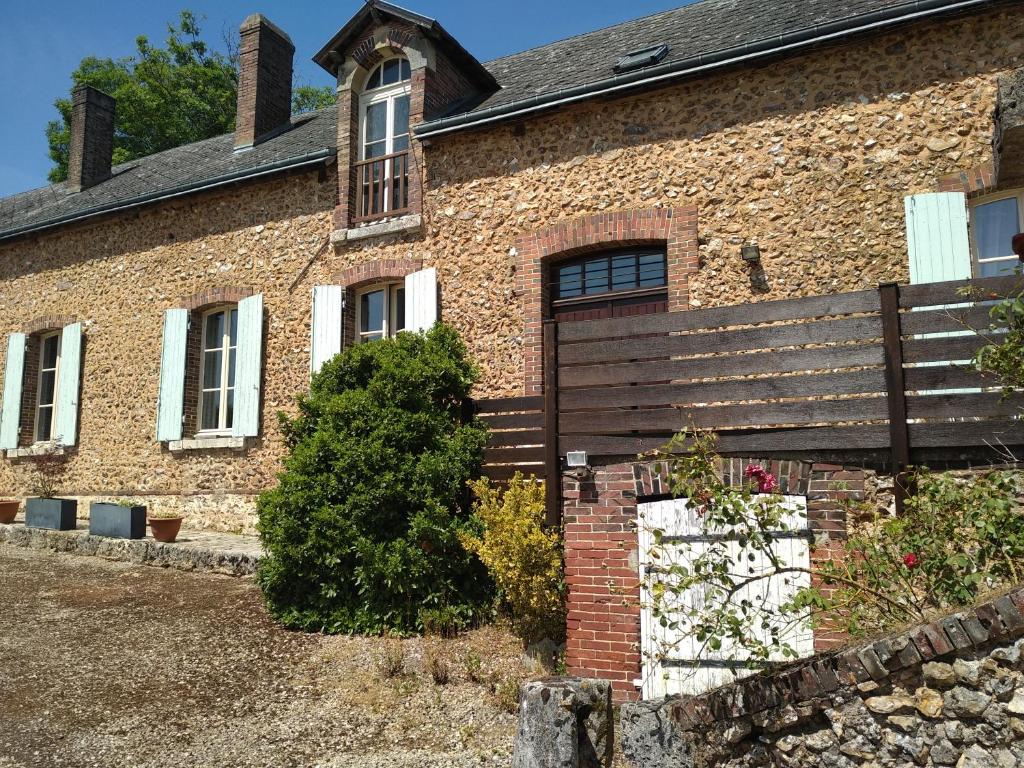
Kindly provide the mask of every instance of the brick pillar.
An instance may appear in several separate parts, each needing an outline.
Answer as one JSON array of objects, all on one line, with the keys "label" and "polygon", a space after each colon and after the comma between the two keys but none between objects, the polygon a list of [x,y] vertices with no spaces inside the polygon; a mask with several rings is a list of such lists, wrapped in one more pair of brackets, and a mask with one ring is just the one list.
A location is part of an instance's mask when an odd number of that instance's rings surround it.
[{"label": "brick pillar", "polygon": [[73,90],[72,99],[71,135],[69,146],[68,187],[77,193],[109,178],[111,174],[113,143],[115,124],[115,102],[114,98],[90,86],[78,86]]},{"label": "brick pillar", "polygon": [[563,478],[565,560],[568,601],[566,664],[570,674],[607,680],[612,683],[615,702],[634,700],[639,696],[634,681],[640,677],[640,622],[636,493],[631,463],[599,467],[593,474],[580,479],[569,476]]},{"label": "brick pillar", "polygon": [[241,24],[239,57],[240,67],[238,87],[235,144],[235,149],[250,147],[262,137],[288,124],[291,118],[292,74],[294,47],[288,35],[260,14],[252,14]]}]

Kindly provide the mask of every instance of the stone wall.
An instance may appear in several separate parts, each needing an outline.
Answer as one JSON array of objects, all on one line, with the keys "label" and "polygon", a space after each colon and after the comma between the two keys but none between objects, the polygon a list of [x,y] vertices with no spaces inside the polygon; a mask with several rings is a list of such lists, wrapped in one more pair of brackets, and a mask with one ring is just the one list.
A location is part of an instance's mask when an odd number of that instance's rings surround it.
[{"label": "stone wall", "polygon": [[623,753],[640,768],[694,767],[745,768],[771,766],[852,768],[856,766],[956,766],[960,768],[1010,768],[1024,764],[1024,603],[1024,589],[1019,588],[1002,597],[897,635],[800,662],[778,672],[765,673],[699,697],[656,701],[622,707],[621,723]]},{"label": "stone wall", "polygon": [[[80,498],[82,515],[90,499],[117,496],[144,501],[157,509],[179,508],[189,516],[188,524],[223,530],[253,532],[255,494],[273,483],[284,447],[275,412],[290,409],[297,393],[308,386],[311,285],[328,282],[320,261],[303,271],[329,237],[336,188],[334,176],[307,172],[218,194],[197,196],[96,222],[93,226],[62,230],[0,247],[0,341],[5,351],[7,333],[24,330],[38,317],[51,314],[72,315],[84,324],[84,347],[78,440],[70,455],[61,491]],[[218,450],[170,452],[154,439],[164,310],[186,305],[191,296],[214,288],[242,286],[264,293],[266,310],[261,434],[244,451]],[[0,491],[5,495],[27,496],[34,463],[32,458],[0,460]]]}]

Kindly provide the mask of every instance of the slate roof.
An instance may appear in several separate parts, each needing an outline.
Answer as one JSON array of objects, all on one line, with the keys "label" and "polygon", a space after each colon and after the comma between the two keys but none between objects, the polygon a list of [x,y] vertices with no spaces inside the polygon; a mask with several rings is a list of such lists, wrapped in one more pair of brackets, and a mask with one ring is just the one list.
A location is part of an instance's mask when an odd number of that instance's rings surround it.
[{"label": "slate roof", "polygon": [[240,178],[279,166],[283,169],[335,155],[337,109],[332,107],[293,118],[291,128],[244,151],[234,152],[234,134],[228,134],[167,150],[113,167],[110,179],[77,193],[71,192],[64,182],[0,199],[0,240],[40,226],[102,213],[126,204],[136,204]]},{"label": "slate roof", "polygon": [[[501,88],[474,105],[463,105],[458,113],[415,127],[416,134],[450,129],[492,115],[497,118],[522,107],[541,108],[564,97],[585,98],[589,91],[662,73],[670,76],[688,66],[714,66],[739,53],[768,53],[788,44],[802,44],[818,34],[843,32],[869,19],[883,23],[911,13],[932,14],[990,6],[1001,0],[708,0],[597,30],[484,63]],[[233,152],[233,135],[226,135],[172,149],[115,167],[112,178],[80,193],[72,193],[62,183],[0,199],[0,240],[37,229],[210,186],[276,168],[292,167],[336,153],[336,111],[333,107],[293,119],[291,129],[241,153]],[[616,61],[626,53],[663,43],[669,46],[668,56],[654,65],[619,76],[612,72]],[[385,10],[386,2],[374,3]]]}]

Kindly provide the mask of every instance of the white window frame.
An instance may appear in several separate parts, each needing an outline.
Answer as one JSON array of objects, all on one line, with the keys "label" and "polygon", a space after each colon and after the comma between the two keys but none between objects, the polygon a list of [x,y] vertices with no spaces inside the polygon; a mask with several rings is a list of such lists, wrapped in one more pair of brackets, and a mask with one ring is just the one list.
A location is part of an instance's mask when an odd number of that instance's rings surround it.
[{"label": "white window frame", "polygon": [[[394,119],[395,101],[402,96],[411,96],[411,78],[397,83],[366,90],[359,97],[359,157],[360,161],[369,159],[366,154],[367,146],[367,119],[369,106],[386,101],[385,148],[385,157],[395,153],[394,143],[396,136],[394,132]],[[388,161],[386,169],[386,179],[383,212],[393,210],[392,180],[394,176],[393,169],[393,161]],[[411,147],[411,126],[406,126],[407,150]],[[381,62],[371,71],[371,75],[379,68],[384,66],[386,60]],[[408,60],[403,57],[394,57],[400,60]]]},{"label": "white window frame", "polygon": [[[404,312],[404,295],[405,285],[403,281],[373,284],[360,289],[355,294],[356,315],[355,320],[355,343],[363,343],[376,340],[375,335],[378,331],[362,332],[362,296],[378,291],[384,291],[384,297],[382,338],[391,338],[406,327],[404,321],[402,327],[398,329],[398,310],[400,304]],[[399,291],[404,292],[400,296]]]},{"label": "white window frame", "polygon": [[[969,229],[972,266],[972,273],[976,278],[980,278],[980,266],[982,262],[976,240],[975,212],[978,207],[1006,199],[1015,199],[1017,203],[1018,219],[1018,232],[1024,232],[1024,188],[998,192],[975,199],[969,200]],[[992,257],[984,259],[984,263],[990,263],[1006,261],[1019,261],[1019,257],[1010,251],[1009,255],[1002,257]]]},{"label": "white window frame", "polygon": [[[211,308],[203,313],[200,332],[200,360],[198,386],[198,401],[196,415],[196,436],[223,436],[232,434],[232,425],[227,425],[227,416],[228,390],[234,391],[234,381],[229,381],[231,349],[237,350],[237,337],[233,348],[230,343],[231,323],[231,313],[239,310],[235,303]],[[221,363],[220,405],[217,428],[209,429],[202,429],[204,393],[216,390],[204,388],[206,364],[206,332],[209,318],[218,313],[225,313],[224,332],[222,336],[220,349],[223,353]]]},{"label": "white window frame", "polygon": [[[58,330],[44,333],[39,335],[39,367],[36,384],[36,401],[33,416],[33,435],[35,444],[55,442],[55,435],[58,395],[62,349],[62,332]],[[39,430],[39,413],[42,407],[40,400],[42,392],[42,382],[44,372],[52,370],[54,375],[54,382],[51,405],[49,403],[50,413],[50,438],[41,438]],[[46,342],[52,338],[56,338],[57,348],[57,357],[53,369],[44,368],[44,351]]]}]

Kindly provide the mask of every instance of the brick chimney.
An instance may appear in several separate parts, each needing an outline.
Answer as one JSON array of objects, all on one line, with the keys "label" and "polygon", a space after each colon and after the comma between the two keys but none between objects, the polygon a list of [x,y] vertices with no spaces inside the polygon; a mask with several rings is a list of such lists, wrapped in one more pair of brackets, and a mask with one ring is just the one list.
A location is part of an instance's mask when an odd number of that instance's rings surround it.
[{"label": "brick chimney", "polygon": [[250,147],[268,134],[289,123],[291,115],[292,65],[294,46],[288,35],[260,14],[251,14],[240,26],[240,62],[235,139],[235,149]]},{"label": "brick chimney", "polygon": [[71,132],[69,151],[68,186],[73,192],[84,190],[109,178],[111,174],[113,143],[115,124],[115,99],[91,86],[81,84],[72,91],[72,103]]}]

